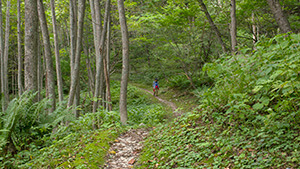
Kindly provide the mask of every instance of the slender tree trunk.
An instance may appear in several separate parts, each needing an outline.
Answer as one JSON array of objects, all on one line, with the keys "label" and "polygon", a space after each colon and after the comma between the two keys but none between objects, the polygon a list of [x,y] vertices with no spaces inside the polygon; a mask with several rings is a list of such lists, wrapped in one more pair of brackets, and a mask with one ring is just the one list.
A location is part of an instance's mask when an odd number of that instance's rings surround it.
[{"label": "slender tree trunk", "polygon": [[267,0],[267,2],[271,10],[271,11],[273,14],[276,21],[279,26],[280,29],[282,33],[292,32],[292,30],[290,26],[290,24],[288,20],[283,11],[279,2],[279,0]]},{"label": "slender tree trunk", "polygon": [[80,109],[78,107],[80,104],[80,85],[79,80],[76,87],[76,91],[74,99],[75,104],[75,108],[74,112],[77,119],[80,115]]},{"label": "slender tree trunk", "polygon": [[49,35],[48,28],[46,20],[44,8],[43,4],[43,0],[38,0],[38,9],[40,24],[43,37],[43,41],[44,47],[46,67],[47,77],[47,84],[48,88],[47,93],[48,97],[52,99],[51,104],[50,112],[53,112],[55,109],[56,105],[55,86],[54,77],[54,73],[53,62],[51,52],[51,48]]},{"label": "slender tree trunk", "polygon": [[226,52],[226,48],[225,44],[222,39],[221,34],[218,29],[216,25],[214,23],[207,9],[205,4],[204,4],[203,0],[199,0],[199,2],[210,24],[210,25],[214,31],[221,46],[224,53]]},{"label": "slender tree trunk", "polygon": [[121,121],[123,125],[126,125],[128,117],[127,112],[127,89],[129,73],[129,44],[128,31],[126,21],[124,5],[124,1],[122,0],[118,0],[119,19],[120,21],[122,37],[122,48],[123,46],[122,53],[123,53],[122,60],[123,60],[122,67],[122,77],[121,81],[120,98],[119,108],[120,110],[120,115]]},{"label": "slender tree trunk", "polygon": [[[106,35],[107,27],[108,16],[110,11],[110,0],[107,0],[106,3],[105,8],[105,12],[103,28],[102,33],[101,32],[101,25],[96,24],[98,25],[96,26],[97,40],[98,44],[96,47],[96,55],[99,54],[99,55],[96,59],[96,69],[95,88],[94,97],[97,98],[97,101],[94,101],[93,106],[93,112],[97,112],[96,111],[98,107],[98,98],[100,95],[103,99],[103,92],[102,92],[104,88],[103,87],[103,65],[104,47]],[[95,4],[95,13],[96,21],[100,21],[100,8],[98,3],[96,3]],[[98,1],[96,0],[95,0],[95,2]],[[99,38],[100,36],[100,40]],[[98,49],[98,53],[97,51]]]},{"label": "slender tree trunk", "polygon": [[24,66],[25,70],[24,74],[25,78],[25,90],[36,91],[37,89],[37,41],[38,33],[37,35],[38,25],[38,17],[37,4],[37,0],[25,0],[25,49],[25,53]]},{"label": "slender tree trunk", "polygon": [[7,0],[6,18],[5,38],[4,55],[4,61],[3,65],[4,67],[3,71],[4,70],[2,78],[3,82],[4,80],[3,84],[4,92],[3,90],[4,96],[4,104],[3,106],[5,110],[7,106],[9,101],[9,95],[8,90],[9,92],[8,81],[8,61],[9,49],[9,45],[10,27],[10,8],[11,4],[10,0]]},{"label": "slender tree trunk", "polygon": [[[4,78],[3,80],[4,74],[4,48],[3,31],[3,21],[2,12],[0,12],[0,51],[1,67],[1,92],[4,96],[5,89]],[[4,113],[5,109],[5,101],[6,100],[2,99],[2,110]],[[0,11],[2,11],[2,0],[0,0]]]},{"label": "slender tree trunk", "polygon": [[79,0],[78,17],[78,21],[77,36],[76,51],[75,56],[75,60],[74,64],[73,73],[71,76],[71,82],[69,98],[68,103],[68,107],[70,107],[73,105],[74,97],[76,93],[77,83],[78,85],[79,79],[79,72],[80,60],[82,44],[82,38],[83,28],[85,9],[85,0]]},{"label": "slender tree trunk", "polygon": [[230,31],[231,37],[231,48],[232,54],[235,54],[236,53],[237,39],[237,30],[236,15],[236,4],[235,0],[231,0],[231,27]]},{"label": "slender tree trunk", "polygon": [[22,44],[21,39],[21,19],[20,6],[20,2],[21,4],[20,0],[18,0],[17,4],[18,8],[18,23],[17,27],[18,33],[18,92],[19,96],[22,95],[23,91],[22,72],[23,66],[22,51],[21,42]]},{"label": "slender tree trunk", "polygon": [[56,19],[55,8],[55,4],[54,0],[51,0],[50,2],[51,6],[52,16],[52,23],[53,27],[54,41],[55,52],[56,64],[56,68],[57,82],[59,98],[59,102],[62,103],[63,99],[63,88],[62,77],[61,70],[60,57],[59,50],[58,37],[57,28]]},{"label": "slender tree trunk", "polygon": [[76,46],[77,31],[77,27],[76,22],[77,24],[77,19],[75,13],[77,12],[75,6],[76,1],[74,0],[70,0],[70,8],[69,6],[70,14],[70,61],[71,73],[71,77],[74,73],[73,72],[75,60]]},{"label": "slender tree trunk", "polygon": [[107,37],[106,56],[106,60],[104,62],[104,68],[106,67],[105,73],[106,81],[106,88],[107,106],[108,111],[112,111],[112,104],[110,88],[110,69],[109,65],[110,59],[110,42],[111,30],[110,25],[111,27],[111,19],[110,12],[108,17],[107,32]]},{"label": "slender tree trunk", "polygon": [[95,99],[93,103],[93,112],[96,112],[98,107],[98,101],[99,103],[98,97],[101,96],[102,92],[102,87],[101,72],[103,64],[103,61],[100,49],[101,49],[101,20],[100,7],[99,0],[94,0],[94,15],[95,19],[94,23],[95,25],[94,30],[95,28],[94,34],[96,35],[94,38],[95,49],[96,59],[96,67],[95,82],[95,86],[94,97]]}]

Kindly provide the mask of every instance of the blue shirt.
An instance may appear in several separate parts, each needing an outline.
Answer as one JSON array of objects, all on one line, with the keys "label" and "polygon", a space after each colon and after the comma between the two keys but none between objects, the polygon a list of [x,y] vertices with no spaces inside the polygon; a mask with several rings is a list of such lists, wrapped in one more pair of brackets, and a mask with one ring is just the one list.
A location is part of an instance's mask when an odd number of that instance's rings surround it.
[{"label": "blue shirt", "polygon": [[153,83],[153,87],[155,90],[156,86],[159,88],[159,84],[158,81],[154,81]]}]

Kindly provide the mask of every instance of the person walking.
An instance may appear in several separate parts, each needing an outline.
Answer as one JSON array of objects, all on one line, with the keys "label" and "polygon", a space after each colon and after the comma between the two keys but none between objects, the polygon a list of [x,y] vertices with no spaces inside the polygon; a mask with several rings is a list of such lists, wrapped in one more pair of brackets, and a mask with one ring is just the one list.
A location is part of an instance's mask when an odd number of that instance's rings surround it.
[{"label": "person walking", "polygon": [[158,80],[156,77],[154,82],[153,80],[153,96],[158,96],[159,85]]}]

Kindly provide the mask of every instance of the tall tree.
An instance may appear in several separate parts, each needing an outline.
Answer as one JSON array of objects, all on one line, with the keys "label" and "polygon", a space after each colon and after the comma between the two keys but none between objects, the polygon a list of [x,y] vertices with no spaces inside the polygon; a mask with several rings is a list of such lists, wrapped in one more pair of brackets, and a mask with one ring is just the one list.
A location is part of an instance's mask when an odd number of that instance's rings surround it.
[{"label": "tall tree", "polygon": [[104,62],[104,69],[107,69],[103,71],[105,72],[106,85],[106,89],[107,105],[107,110],[110,111],[112,110],[111,96],[110,87],[110,68],[109,64],[110,60],[110,47],[111,29],[111,17],[110,13],[108,13],[108,17],[107,30],[107,35],[106,58],[103,62]]},{"label": "tall tree", "polygon": [[52,99],[51,104],[50,112],[53,112],[55,109],[56,105],[55,86],[54,77],[54,73],[53,62],[51,52],[51,46],[50,41],[48,28],[44,9],[43,0],[38,0],[38,11],[41,29],[43,37],[44,50],[46,67],[47,81],[47,96]]},{"label": "tall tree", "polygon": [[[83,28],[85,9],[85,0],[79,0],[78,9],[78,20],[77,33],[77,37],[76,48],[74,65],[73,70],[73,74],[71,74],[71,83],[70,90],[69,94],[68,107],[71,107],[73,104],[74,98],[79,80],[79,75],[80,61],[82,42],[82,38]],[[77,117],[80,115],[76,114]]]},{"label": "tall tree", "polygon": [[77,11],[75,7],[76,5],[76,1],[74,0],[70,0],[69,8],[70,14],[70,59],[71,75],[73,74],[74,65],[75,61],[76,46],[77,30],[77,20],[76,13]]},{"label": "tall tree", "polygon": [[37,35],[38,25],[38,17],[37,4],[37,0],[25,0],[25,51],[24,66],[25,86],[25,90],[36,91],[37,89],[37,41],[38,33]]},{"label": "tall tree", "polygon": [[4,109],[5,110],[9,101],[8,84],[8,63],[9,47],[10,25],[10,8],[11,4],[10,0],[7,0],[6,18],[5,36],[5,42],[4,51],[3,58],[4,56],[3,62],[4,60],[3,64],[4,68],[3,69],[3,75],[1,79],[3,82],[4,105],[2,106]]},{"label": "tall tree", "polygon": [[[3,31],[3,21],[2,12],[0,12],[0,51],[1,67],[1,93],[4,94],[4,89],[5,91],[4,87],[4,85],[5,87],[3,78],[4,76],[4,48]],[[2,11],[2,0],[0,0],[0,11]],[[2,99],[2,105],[5,105],[5,101],[6,100]],[[6,110],[5,109],[5,106],[2,106],[2,111]]]},{"label": "tall tree", "polygon": [[201,4],[202,9],[206,16],[208,20],[210,25],[214,31],[220,44],[222,48],[223,52],[226,52],[226,46],[222,39],[221,33],[220,32],[215,24],[212,19],[209,13],[205,4],[204,4],[203,0],[199,0],[200,6]]},{"label": "tall tree", "polygon": [[23,86],[22,77],[23,61],[22,57],[21,36],[21,19],[20,6],[20,2],[21,4],[20,0],[18,0],[17,4],[18,16],[18,20],[17,18],[18,22],[17,26],[18,36],[18,91],[19,97],[23,92]]},{"label": "tall tree", "polygon": [[[96,67],[95,82],[94,97],[95,99],[93,103],[93,112],[96,112],[98,107],[98,100],[99,94],[101,97],[101,93],[100,92],[102,91],[101,87],[101,72],[103,63],[102,60],[100,48],[101,48],[101,17],[99,0],[93,0],[94,4],[93,3],[94,15],[94,20],[93,25],[94,31],[94,42],[96,58]],[[92,14],[93,16],[93,13]]]},{"label": "tall tree", "polygon": [[122,124],[125,125],[127,122],[128,117],[127,112],[127,89],[129,73],[129,45],[128,30],[126,21],[124,4],[124,0],[118,0],[119,19],[121,28],[122,38],[122,77],[121,81],[120,98],[119,108],[120,110],[120,116]]},{"label": "tall tree", "polygon": [[[101,78],[101,73],[103,77],[103,68],[104,52],[104,47],[107,29],[108,15],[109,17],[110,9],[110,0],[107,0],[106,2],[105,9],[104,22],[102,32],[101,31],[101,24],[97,24],[96,28],[97,40],[99,42],[96,46],[96,54],[99,54],[96,59],[96,69],[95,88],[94,97],[97,98],[103,95],[103,78],[102,76]],[[100,8],[99,3],[95,3],[95,6],[94,4],[95,10],[95,15],[96,21],[100,21]],[[93,106],[93,112],[97,112],[96,111],[98,107],[98,99],[94,101]],[[94,0],[94,2],[98,1],[96,0]],[[99,38],[100,36],[100,40]],[[98,53],[97,51],[98,49]]]},{"label": "tall tree", "polygon": [[236,51],[237,41],[237,30],[236,15],[236,4],[235,0],[231,0],[231,26],[230,30],[231,38],[231,50],[234,55]]},{"label": "tall tree", "polygon": [[292,30],[290,26],[290,24],[288,20],[283,11],[279,2],[279,0],[267,0],[267,2],[271,10],[271,12],[272,12],[277,23],[278,24],[281,31],[283,33],[291,32]]},{"label": "tall tree", "polygon": [[60,61],[59,46],[58,39],[57,26],[56,21],[55,6],[55,2],[54,0],[50,0],[52,15],[52,23],[53,27],[54,43],[55,52],[56,64],[56,68],[57,82],[59,98],[59,100],[60,104],[63,100],[63,85],[62,81],[61,66]]}]

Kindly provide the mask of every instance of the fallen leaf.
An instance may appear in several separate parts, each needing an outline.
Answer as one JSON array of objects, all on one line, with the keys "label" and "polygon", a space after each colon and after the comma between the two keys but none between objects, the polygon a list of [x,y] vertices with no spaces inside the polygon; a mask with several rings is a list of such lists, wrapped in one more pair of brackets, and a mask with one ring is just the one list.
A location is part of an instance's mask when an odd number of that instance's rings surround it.
[{"label": "fallen leaf", "polygon": [[134,164],[135,160],[134,158],[132,159],[127,163],[130,164],[132,164],[130,165]]},{"label": "fallen leaf", "polygon": [[112,154],[116,154],[116,152],[115,151],[111,151],[108,153]]},{"label": "fallen leaf", "polygon": [[114,142],[121,142],[119,140],[115,139]]}]

